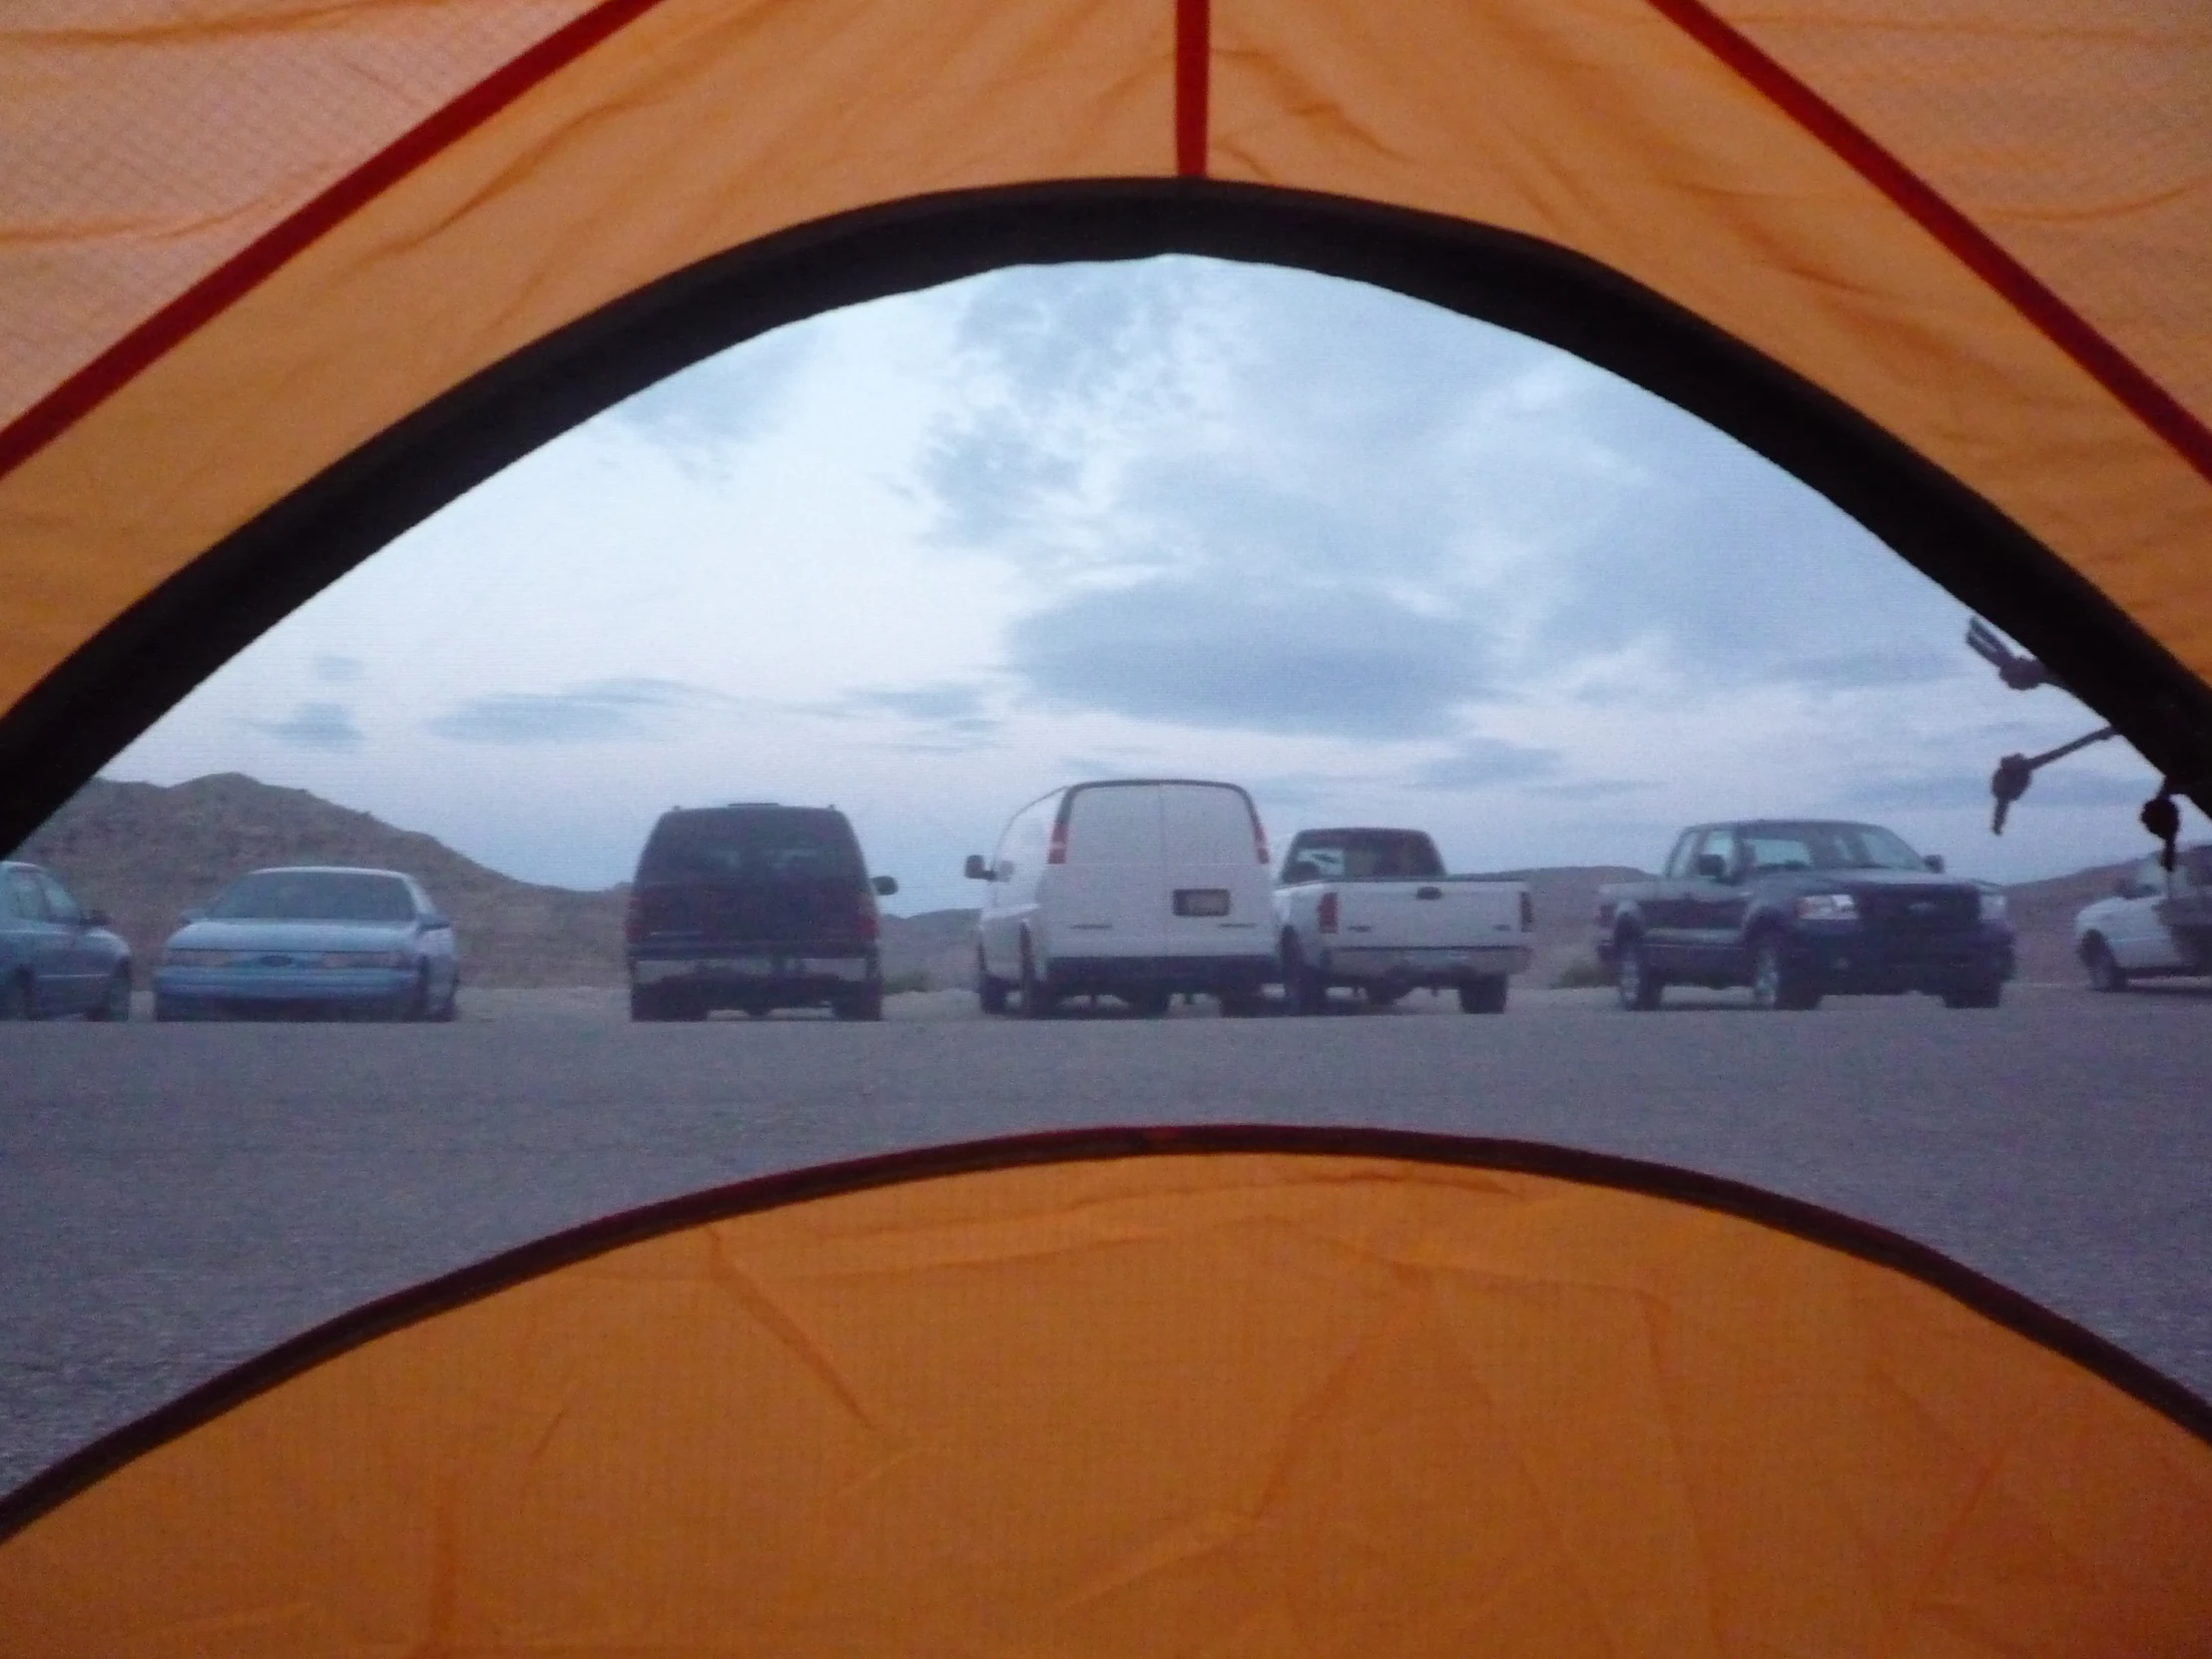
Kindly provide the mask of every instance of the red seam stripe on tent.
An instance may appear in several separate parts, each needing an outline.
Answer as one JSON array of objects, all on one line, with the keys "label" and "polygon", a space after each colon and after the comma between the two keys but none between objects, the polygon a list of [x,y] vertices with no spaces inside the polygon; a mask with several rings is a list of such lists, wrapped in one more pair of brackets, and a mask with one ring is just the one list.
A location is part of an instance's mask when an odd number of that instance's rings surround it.
[{"label": "red seam stripe on tent", "polygon": [[0,479],[25,462],[173,348],[238,301],[329,231],[561,69],[661,2],[657,0],[604,0],[458,96],[169,302],[0,430]]},{"label": "red seam stripe on tent", "polygon": [[1699,0],[1649,0],[1654,7],[1900,207],[2160,437],[2208,481],[2212,483],[2212,430],[2099,330],[1927,182],[1837,108]]},{"label": "red seam stripe on tent", "polygon": [[1210,0],[1176,0],[1175,144],[1177,176],[1200,179],[1206,176],[1209,123],[1210,65]]}]

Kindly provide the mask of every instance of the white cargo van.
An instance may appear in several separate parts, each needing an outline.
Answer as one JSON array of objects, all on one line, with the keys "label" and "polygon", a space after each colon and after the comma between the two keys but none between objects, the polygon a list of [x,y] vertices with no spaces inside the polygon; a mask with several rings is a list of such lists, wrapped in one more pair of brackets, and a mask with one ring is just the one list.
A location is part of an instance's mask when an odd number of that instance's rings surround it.
[{"label": "white cargo van", "polygon": [[1003,1012],[1013,996],[1024,1014],[1041,1017],[1068,995],[1108,992],[1144,1014],[1164,1013],[1178,990],[1218,996],[1225,1015],[1259,1012],[1263,985],[1276,975],[1273,903],[1266,838],[1250,796],[1238,785],[1186,780],[1121,780],[1063,787],[1024,808],[1009,822],[991,857],[969,856],[967,876],[987,883],[979,921],[977,986],[986,1012]]}]

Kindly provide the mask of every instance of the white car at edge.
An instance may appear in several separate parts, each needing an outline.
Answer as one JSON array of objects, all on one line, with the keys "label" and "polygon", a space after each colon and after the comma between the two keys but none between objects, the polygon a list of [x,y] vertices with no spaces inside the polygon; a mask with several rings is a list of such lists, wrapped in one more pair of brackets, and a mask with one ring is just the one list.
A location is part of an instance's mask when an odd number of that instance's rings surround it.
[{"label": "white car at edge", "polygon": [[2113,893],[2082,908],[2074,920],[2075,949],[2095,990],[2122,991],[2134,977],[2212,975],[2212,842],[2181,848],[2170,876],[2154,853],[2122,875]]}]

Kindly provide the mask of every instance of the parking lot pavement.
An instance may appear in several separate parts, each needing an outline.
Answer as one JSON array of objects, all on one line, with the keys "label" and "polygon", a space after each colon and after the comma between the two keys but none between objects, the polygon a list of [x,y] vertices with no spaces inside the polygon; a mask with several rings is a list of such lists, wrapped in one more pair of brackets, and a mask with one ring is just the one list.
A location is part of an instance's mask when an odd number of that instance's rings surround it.
[{"label": "parking lot pavement", "polygon": [[456,1026],[46,1024],[0,1026],[0,1486],[239,1361],[365,1300],[590,1218],[737,1178],[900,1148],[1087,1124],[1221,1121],[1376,1125],[1557,1142],[1704,1170],[1818,1202],[1919,1238],[2105,1335],[2201,1392],[2212,1392],[2211,993],[2186,986],[2102,998],[2071,987],[2018,987],[1999,1010],[1947,1012],[1930,999],[1836,999],[1814,1014],[1757,1014],[1739,996],[1671,997],[1657,1014],[1623,1014],[1601,992],[1516,989],[1510,1013],[1477,1018],[1417,995],[1390,1012],[1224,1021],[1204,1002],[1157,1022],[1079,1008],[1048,1022],[984,1019],[960,990],[893,998],[880,1026],[795,1015],[633,1027],[619,991],[469,991]]}]

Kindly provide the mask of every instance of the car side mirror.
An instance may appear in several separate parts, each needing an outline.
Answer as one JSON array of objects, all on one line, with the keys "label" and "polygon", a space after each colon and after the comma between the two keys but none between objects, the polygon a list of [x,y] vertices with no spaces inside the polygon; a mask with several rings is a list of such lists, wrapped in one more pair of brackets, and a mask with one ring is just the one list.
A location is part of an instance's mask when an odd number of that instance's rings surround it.
[{"label": "car side mirror", "polygon": [[84,911],[83,916],[84,925],[91,927],[108,927],[113,919],[107,910],[100,908],[91,908]]},{"label": "car side mirror", "polygon": [[2138,895],[2138,890],[2132,874],[2120,876],[2116,881],[2113,889],[2114,895],[2123,898],[2131,898]]},{"label": "car side mirror", "polygon": [[1930,854],[1925,857],[1924,861],[1928,869],[1932,872],[1940,874],[1945,872],[1945,860],[1941,854]]},{"label": "car side mirror", "polygon": [[898,892],[898,883],[895,877],[887,875],[877,875],[872,878],[871,885],[874,892],[880,896],[889,896]]},{"label": "car side mirror", "polygon": [[422,917],[420,926],[427,931],[451,929],[452,924],[449,918],[439,912],[430,912]]},{"label": "car side mirror", "polygon": [[203,907],[191,907],[180,913],[180,923],[190,925],[206,918],[207,910]]},{"label": "car side mirror", "polygon": [[1695,860],[1695,872],[1699,877],[1714,880],[1726,880],[1728,876],[1727,864],[1724,856],[1718,853],[1700,853]]},{"label": "car side mirror", "polygon": [[979,854],[968,854],[964,866],[964,876],[969,879],[988,881],[995,878],[983,856]]},{"label": "car side mirror", "polygon": [[1309,860],[1301,859],[1293,862],[1286,871],[1284,877],[1286,884],[1301,883],[1320,879],[1320,870],[1318,865]]}]

